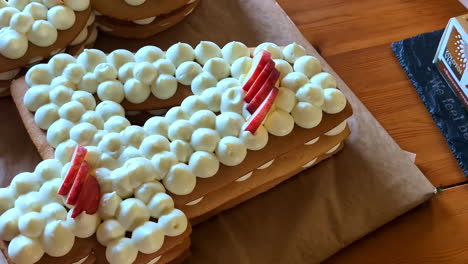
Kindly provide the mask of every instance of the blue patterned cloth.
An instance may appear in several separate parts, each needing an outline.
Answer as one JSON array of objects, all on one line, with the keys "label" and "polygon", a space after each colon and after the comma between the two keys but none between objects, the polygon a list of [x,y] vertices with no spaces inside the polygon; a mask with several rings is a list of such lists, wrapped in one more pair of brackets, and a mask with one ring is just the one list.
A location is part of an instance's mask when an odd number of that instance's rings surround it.
[{"label": "blue patterned cloth", "polygon": [[468,177],[468,112],[434,65],[432,64],[443,30],[423,34],[407,39],[393,43],[392,46],[393,51],[425,105],[437,125],[441,131],[463,171]]}]

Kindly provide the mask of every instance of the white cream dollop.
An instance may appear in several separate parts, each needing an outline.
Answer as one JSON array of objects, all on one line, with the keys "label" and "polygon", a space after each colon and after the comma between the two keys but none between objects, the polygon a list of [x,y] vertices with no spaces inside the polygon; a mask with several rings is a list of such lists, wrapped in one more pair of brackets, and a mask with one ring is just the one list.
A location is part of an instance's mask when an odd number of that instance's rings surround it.
[{"label": "white cream dollop", "polygon": [[148,136],[148,134],[146,130],[142,127],[140,126],[132,125],[127,127],[122,131],[121,131],[123,142],[127,145],[132,146],[136,148],[140,148],[139,147],[144,138]]},{"label": "white cream dollop", "polygon": [[231,136],[227,136],[222,138],[218,144],[216,151],[217,157],[221,163],[227,166],[235,166],[240,164],[245,158],[247,154],[247,149],[243,142],[239,138]]},{"label": "white cream dollop", "polygon": [[221,113],[233,112],[236,113],[240,114],[242,113],[242,109],[244,102],[244,92],[242,88],[240,87],[234,87],[228,89],[224,91],[221,97],[221,102],[220,109]]},{"label": "white cream dollop", "polygon": [[13,194],[13,195],[17,197],[21,195],[26,194],[30,192],[36,191],[40,188],[41,180],[41,179],[34,174],[29,172],[24,172],[17,174],[12,180],[10,187]]},{"label": "white cream dollop", "polygon": [[37,64],[30,68],[27,72],[25,78],[25,80],[29,87],[31,87],[35,85],[48,84],[52,81],[53,77],[47,64]]},{"label": "white cream dollop", "polygon": [[240,42],[234,41],[228,43],[221,49],[222,57],[230,64],[232,64],[236,59],[247,56],[250,56],[250,53],[246,45]]},{"label": "white cream dollop", "polygon": [[194,129],[190,121],[186,120],[177,120],[171,124],[168,129],[168,138],[173,141],[174,140],[179,139],[188,142],[190,142],[191,137],[194,130]]},{"label": "white cream dollop", "polygon": [[200,110],[191,115],[190,120],[189,120],[195,130],[199,128],[209,128],[213,129],[215,128],[216,116],[212,111],[208,110]]},{"label": "white cream dollop", "polygon": [[2,28],[0,31],[0,54],[9,59],[18,59],[22,57],[26,54],[28,47],[28,40],[25,35],[18,32],[10,28]]},{"label": "white cream dollop", "polygon": [[57,146],[54,154],[55,158],[64,164],[71,161],[73,153],[77,145],[76,141],[71,140],[67,140],[63,142],[62,142]]},{"label": "white cream dollop", "polygon": [[324,103],[324,91],[320,86],[309,83],[303,86],[297,90],[296,95],[296,96],[299,101],[306,102],[310,103],[317,107],[321,107]]},{"label": "white cream dollop", "polygon": [[75,13],[72,9],[66,6],[61,5],[57,5],[49,9],[47,15],[48,21],[52,23],[57,30],[66,30],[72,27],[76,20]]},{"label": "white cream dollop", "polygon": [[279,59],[275,59],[274,61],[275,63],[275,67],[280,73],[279,81],[280,81],[288,74],[294,71],[292,67],[287,61]]},{"label": "white cream dollop", "polygon": [[230,70],[232,78],[233,77],[237,79],[239,79],[241,75],[247,74],[249,71],[252,65],[252,58],[245,56],[246,57],[241,57],[235,60],[232,64]]},{"label": "white cream dollop", "polygon": [[182,102],[180,106],[182,110],[190,116],[194,113],[200,110],[207,109],[208,109],[208,107],[206,103],[202,100],[200,96],[194,95],[185,98]]},{"label": "white cream dollop", "polygon": [[118,116],[123,116],[125,115],[125,111],[121,105],[115,102],[111,101],[103,101],[97,105],[95,110],[101,117],[103,121],[107,121],[111,116],[120,115]]},{"label": "white cream dollop", "polygon": [[230,65],[225,59],[221,58],[211,58],[205,63],[203,67],[203,71],[210,73],[218,80],[221,80],[229,76],[230,72]]},{"label": "white cream dollop", "polygon": [[58,257],[63,256],[70,252],[74,244],[75,240],[75,236],[72,232],[70,227],[63,221],[59,220],[55,220],[47,224],[44,230],[44,234],[41,236],[40,240],[45,252],[49,255],[54,257]]},{"label": "white cream dollop", "polygon": [[295,60],[293,68],[297,72],[301,72],[303,73],[309,78],[321,72],[322,68],[318,59],[312,56],[303,56]]},{"label": "white cream dollop", "polygon": [[60,178],[61,169],[63,167],[59,160],[53,159],[46,159],[48,160],[41,161],[36,167],[34,172],[37,177],[41,178],[42,181],[48,181],[56,178]]},{"label": "white cream dollop", "polygon": [[302,46],[297,44],[298,43],[292,43],[286,46],[285,46],[282,52],[285,60],[292,64],[294,64],[297,59],[306,55],[306,51]]},{"label": "white cream dollop", "polygon": [[0,239],[5,241],[9,241],[16,237],[19,234],[18,221],[21,215],[21,211],[16,208],[11,208],[0,215]]},{"label": "white cream dollop", "polygon": [[[154,196],[158,193],[164,193],[165,189],[163,185],[158,181],[154,181],[152,182],[148,182],[144,183],[135,190],[134,197],[142,201],[146,204],[148,204]],[[151,208],[149,208],[149,209],[151,213]]]},{"label": "white cream dollop", "polygon": [[133,231],[137,227],[149,220],[150,216],[149,210],[143,202],[135,198],[130,198],[123,200],[117,213],[117,219],[127,231]]},{"label": "white cream dollop", "polygon": [[324,103],[322,107],[323,111],[329,114],[335,114],[341,112],[346,106],[346,102],[347,104],[346,98],[343,93],[339,90],[335,88],[327,88],[323,90],[324,99]]},{"label": "white cream dollop", "polygon": [[93,125],[89,123],[79,123],[71,128],[70,131],[70,138],[79,144],[85,146],[92,145],[94,140],[94,137],[97,132],[97,128]]},{"label": "white cream dollop", "polygon": [[98,85],[99,84],[94,73],[90,72],[87,72],[82,78],[79,84],[78,85],[78,89],[84,91],[88,92],[92,94],[96,93]]},{"label": "white cream dollop", "polygon": [[63,0],[64,4],[69,7],[75,11],[82,11],[86,10],[89,6],[90,4],[90,0]]},{"label": "white cream dollop", "polygon": [[142,142],[139,149],[141,154],[146,157],[149,158],[156,154],[164,151],[168,151],[170,148],[168,139],[166,137],[159,135],[153,135],[146,137]]},{"label": "white cream dollop", "polygon": [[122,83],[118,81],[107,81],[100,83],[97,88],[97,94],[100,100],[105,101],[110,100],[108,101],[113,101],[117,103],[121,103],[125,97],[125,95],[124,88]]},{"label": "white cream dollop", "polygon": [[218,172],[219,168],[219,161],[217,157],[211,152],[197,151],[192,154],[188,163],[190,168],[197,177],[204,178],[208,178],[214,176]]},{"label": "white cream dollop", "polygon": [[264,125],[268,132],[276,136],[283,136],[287,135],[293,130],[294,126],[294,118],[288,113],[280,109],[276,109],[268,115],[265,121]]},{"label": "white cream dollop", "polygon": [[178,160],[185,163],[187,162],[194,151],[189,143],[181,140],[175,140],[170,143],[170,151],[175,154]]},{"label": "white cream dollop", "polygon": [[112,193],[107,193],[102,196],[100,201],[99,202],[99,207],[98,212],[99,216],[103,219],[109,219],[114,218],[119,208],[121,201],[122,203],[122,198],[119,197],[116,192],[110,192]]},{"label": "white cream dollop", "polygon": [[104,130],[105,130],[109,132],[120,132],[131,125],[127,118],[120,116],[111,116],[104,124]]},{"label": "white cream dollop", "polygon": [[159,48],[155,46],[144,46],[137,51],[135,55],[135,61],[138,62],[147,62],[152,63],[160,59],[166,58],[165,57],[165,55],[163,51]]},{"label": "white cream dollop", "polygon": [[165,74],[169,75],[174,76],[176,68],[170,59],[160,59],[154,62],[153,63],[153,64],[156,68],[159,74]]},{"label": "white cream dollop", "polygon": [[197,63],[192,61],[185,61],[178,66],[175,73],[176,78],[181,84],[186,85],[191,85],[193,79],[203,71],[202,67]]},{"label": "white cream dollop", "polygon": [[46,20],[47,18],[47,12],[48,10],[46,6],[39,2],[32,2],[28,4],[27,4],[23,10],[22,12],[29,14],[33,17],[34,20]]},{"label": "white cream dollop", "polygon": [[164,186],[171,192],[177,195],[185,195],[191,193],[195,187],[196,183],[196,177],[187,165],[182,163],[180,163],[171,167],[167,176],[163,180]]},{"label": "white cream dollop", "polygon": [[163,152],[155,154],[152,158],[151,161],[154,167],[158,174],[159,175],[164,179],[173,165],[177,164],[178,160],[175,154],[171,152],[167,151],[163,151]]},{"label": "white cream dollop", "polygon": [[287,88],[281,87],[280,86],[278,95],[275,101],[275,107],[283,110],[287,112],[291,112],[294,107],[296,103],[296,96],[293,91]]},{"label": "white cream dollop", "polygon": [[263,50],[269,51],[271,54],[271,58],[274,59],[283,59],[283,56],[281,48],[277,45],[273,43],[269,42],[266,42],[261,44],[256,47],[253,53],[254,56],[258,53]]},{"label": "white cream dollop", "polygon": [[192,148],[196,151],[199,151],[214,152],[218,143],[220,139],[220,137],[217,131],[209,128],[198,128],[193,132],[191,140],[191,144]]},{"label": "white cream dollop", "polygon": [[93,72],[96,66],[102,63],[105,63],[107,57],[105,53],[100,50],[96,49],[85,49],[77,58],[77,62],[83,66],[88,72]]},{"label": "white cream dollop", "polygon": [[14,206],[14,202],[15,198],[13,193],[11,189],[7,187],[5,188],[0,188],[0,215],[4,213],[6,211]]},{"label": "white cream dollop", "polygon": [[215,112],[219,112],[220,110],[221,96],[221,91],[217,88],[213,87],[207,89],[203,91],[201,95],[199,95],[200,100],[204,102],[207,106],[210,111]]},{"label": "white cream dollop", "polygon": [[193,94],[198,95],[202,94],[202,92],[208,88],[215,87],[217,83],[217,80],[211,73],[207,72],[202,72],[194,78],[191,84],[191,90]]},{"label": "white cream dollop", "polygon": [[195,56],[193,48],[189,45],[185,43],[180,43],[180,42],[171,46],[166,52],[166,58],[170,60],[175,65],[173,66],[178,67],[184,62],[193,61],[195,58]]},{"label": "white cream dollop", "polygon": [[[80,120],[81,123],[87,123],[91,124],[98,129],[103,129],[104,123],[104,122],[101,117],[97,112],[93,111],[86,111],[83,115]],[[94,141],[93,143],[95,143]]]},{"label": "white cream dollop", "polygon": [[154,195],[148,203],[148,208],[152,217],[157,218],[161,217],[161,216],[170,212],[174,209],[174,202],[172,198],[168,195],[166,193],[160,192]]},{"label": "white cream dollop", "polygon": [[60,204],[56,202],[55,202],[45,205],[41,210],[41,215],[43,215],[46,221],[50,222],[54,220],[66,220],[67,214],[67,212],[65,208]]},{"label": "white cream dollop", "polygon": [[336,88],[337,86],[337,82],[335,78],[329,73],[325,72],[321,72],[311,77],[310,82],[312,84],[317,86],[317,85],[323,89],[330,88]]},{"label": "white cream dollop", "polygon": [[34,112],[40,107],[48,103],[49,103],[49,89],[50,87],[46,85],[37,85],[28,89],[25,94],[23,100],[24,105],[31,111]]},{"label": "white cream dollop", "polygon": [[53,88],[53,89],[49,91],[49,95],[50,101],[58,106],[61,106],[66,103],[70,101],[73,93],[72,89],[63,85],[60,85]]},{"label": "white cream dollop", "polygon": [[201,41],[195,48],[194,52],[196,61],[203,65],[210,59],[213,58],[220,58],[221,56],[221,50],[219,46],[217,44],[210,41]]},{"label": "white cream dollop", "polygon": [[68,120],[74,123],[78,122],[86,110],[83,105],[79,102],[75,101],[71,101],[62,105],[59,109],[59,116],[64,119]]},{"label": "white cream dollop", "polygon": [[216,122],[215,127],[217,131],[221,137],[233,136],[235,137],[239,136],[241,128],[245,122],[244,118],[239,114],[234,112],[224,112],[216,117]]},{"label": "white cream dollop", "polygon": [[168,132],[169,124],[170,124],[165,118],[158,116],[154,116],[147,120],[144,125],[144,129],[148,135],[160,135],[167,138],[168,136]]},{"label": "white cream dollop", "polygon": [[309,82],[309,80],[307,76],[301,72],[292,72],[284,76],[284,77],[281,81],[281,87],[289,88],[290,89],[294,92],[296,92],[299,88],[303,86]]},{"label": "white cream dollop", "polygon": [[71,63],[73,64],[69,64],[64,68],[63,75],[63,76],[75,84],[79,84],[80,83],[82,78],[86,72],[85,68],[80,64],[78,63]]},{"label": "white cream dollop", "polygon": [[115,263],[122,264],[129,264],[133,263],[136,259],[138,254],[138,250],[135,245],[133,241],[129,238],[123,237],[124,238],[114,240],[107,245],[106,252],[106,260],[113,264]]},{"label": "white cream dollop", "polygon": [[151,85],[151,91],[154,96],[159,99],[165,100],[171,98],[176,92],[178,87],[178,83],[176,78],[172,75],[166,74],[160,74],[157,78],[155,82]]},{"label": "white cream dollop", "polygon": [[18,221],[18,226],[20,233],[24,235],[32,238],[39,237],[42,233],[44,229],[45,225],[45,220],[43,216],[39,213],[37,212],[30,212],[20,216],[20,217]]},{"label": "white cream dollop", "polygon": [[152,222],[145,222],[144,224],[135,229],[133,233],[131,238],[137,248],[141,252],[145,254],[151,254],[157,251],[162,247],[164,240],[164,232],[160,224]]},{"label": "white cream dollop", "polygon": [[34,120],[35,122],[41,129],[46,130],[57,120],[59,119],[58,109],[57,105],[49,103],[38,108],[35,114],[34,115]]},{"label": "white cream dollop", "polygon": [[8,255],[14,263],[33,263],[37,262],[41,259],[44,254],[44,250],[43,250],[40,242],[34,239],[21,235],[14,238],[10,243],[8,247]]},{"label": "white cream dollop", "polygon": [[71,216],[74,209],[73,209],[68,212],[67,219],[67,223],[75,236],[81,238],[86,238],[92,236],[96,231],[98,225],[101,221],[98,214],[88,214],[85,212],[80,213],[77,217],[73,218]]},{"label": "white cream dollop", "polygon": [[241,132],[239,137],[241,140],[249,150],[258,150],[263,149],[266,145],[268,141],[268,132],[262,124],[253,135],[250,131],[245,131],[244,129],[246,125],[244,125]]},{"label": "white cream dollop", "polygon": [[188,222],[187,218],[183,212],[178,209],[174,209],[168,214],[166,214],[162,216],[158,219],[158,224],[161,224],[163,228],[165,235],[174,237],[179,235],[183,233],[186,229],[188,225]]},{"label": "white cream dollop", "polygon": [[96,106],[96,101],[94,97],[91,93],[84,91],[76,91],[74,92],[73,93],[71,99],[72,100],[79,102],[84,106],[86,110],[94,110]]},{"label": "white cream dollop", "polygon": [[112,51],[107,57],[107,62],[113,65],[117,70],[123,65],[126,63],[135,61],[134,55],[130,51],[123,49],[119,49]]},{"label": "white cream dollop", "polygon": [[97,229],[96,236],[96,237],[98,241],[101,245],[106,246],[111,242],[123,238],[125,235],[125,230],[123,227],[117,220],[113,219],[108,219],[101,223]]}]

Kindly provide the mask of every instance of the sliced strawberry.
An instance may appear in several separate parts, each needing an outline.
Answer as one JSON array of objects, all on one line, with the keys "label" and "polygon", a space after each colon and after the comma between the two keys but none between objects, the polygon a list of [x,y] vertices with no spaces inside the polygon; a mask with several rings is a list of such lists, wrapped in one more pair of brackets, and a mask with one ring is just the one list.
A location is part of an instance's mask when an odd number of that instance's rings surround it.
[{"label": "sliced strawberry", "polygon": [[273,69],[268,78],[252,100],[250,102],[247,107],[248,111],[253,114],[258,108],[268,95],[272,89],[275,85],[276,81],[279,79],[280,73],[277,69]]},{"label": "sliced strawberry", "polygon": [[72,186],[82,162],[83,162],[85,157],[87,153],[87,149],[81,145],[77,145],[77,147],[76,147],[71,161],[71,165],[58,192],[59,195],[63,195],[64,196],[68,194]]},{"label": "sliced strawberry", "polygon": [[269,51],[263,50],[259,52],[254,56],[253,60],[252,65],[245,79],[245,82],[242,88],[244,91],[248,91],[262,71],[263,69],[266,65],[271,59],[271,54]]},{"label": "sliced strawberry", "polygon": [[265,100],[264,100],[260,106],[254,113],[250,118],[244,130],[250,132],[254,134],[263,122],[266,117],[268,113],[272,107],[277,96],[279,91],[279,89],[275,87],[272,88],[272,89]]},{"label": "sliced strawberry", "polygon": [[244,100],[249,103],[255,96],[257,93],[261,88],[268,78],[271,73],[275,68],[275,64],[273,60],[270,59],[263,69],[259,76],[258,77],[247,92],[244,97]]},{"label": "sliced strawberry", "polygon": [[70,205],[75,205],[80,193],[81,193],[83,186],[89,174],[90,170],[90,166],[87,161],[83,161],[78,171],[75,179],[71,189],[67,198],[66,203]]},{"label": "sliced strawberry", "polygon": [[74,218],[84,211],[88,214],[94,214],[97,212],[99,204],[101,197],[101,193],[99,184],[95,177],[90,175],[86,180],[80,193],[73,212],[71,217]]}]

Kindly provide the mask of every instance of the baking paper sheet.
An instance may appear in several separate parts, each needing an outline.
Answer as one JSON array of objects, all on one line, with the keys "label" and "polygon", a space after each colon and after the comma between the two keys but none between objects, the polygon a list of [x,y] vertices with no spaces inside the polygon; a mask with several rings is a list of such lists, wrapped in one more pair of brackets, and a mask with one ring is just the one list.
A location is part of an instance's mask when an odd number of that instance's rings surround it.
[{"label": "baking paper sheet", "polygon": [[[434,188],[352,92],[342,81],[338,79],[339,87],[346,95],[354,109],[354,117],[349,121],[352,132],[342,153],[289,180],[270,191],[221,214],[195,227],[192,238],[192,255],[188,263],[318,263],[349,244],[425,201],[433,195]],[[186,42],[195,45],[202,40],[210,40],[222,45],[233,40],[241,41],[252,47],[267,40],[282,45],[296,42],[306,47],[309,53],[320,58],[311,45],[307,42],[277,3],[272,0],[203,0],[199,8],[181,24],[147,41],[117,41],[110,37],[99,37],[98,47],[109,51],[115,48],[135,49],[145,44],[157,45],[164,50],[177,41]],[[32,169],[39,160],[38,156],[27,136],[10,99],[0,99],[0,106],[0,167],[0,182],[4,187],[17,172]],[[325,70],[334,74],[330,67],[322,60]]]}]

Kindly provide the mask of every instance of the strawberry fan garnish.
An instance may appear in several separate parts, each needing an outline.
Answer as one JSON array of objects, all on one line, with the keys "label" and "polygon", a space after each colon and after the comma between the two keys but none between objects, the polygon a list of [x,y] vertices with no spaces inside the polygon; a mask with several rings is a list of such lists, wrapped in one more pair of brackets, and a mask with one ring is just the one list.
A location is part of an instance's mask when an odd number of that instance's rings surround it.
[{"label": "strawberry fan garnish", "polygon": [[246,93],[244,99],[247,104],[248,102],[247,109],[252,115],[248,121],[244,130],[254,134],[263,122],[273,106],[279,91],[275,85],[278,80],[280,75],[279,71],[275,68],[275,64],[271,57],[271,53],[265,50],[263,50],[254,56],[252,66],[247,76],[242,88]]},{"label": "strawberry fan garnish", "polygon": [[99,184],[94,176],[90,175],[91,169],[90,165],[85,159],[87,153],[87,149],[79,144],[75,149],[71,162],[70,168],[69,168],[62,184],[59,189],[58,194],[63,196],[67,196],[66,204],[75,206],[71,217],[74,218],[83,212],[89,214],[93,214],[97,212],[98,207],[101,196],[100,188]]}]

